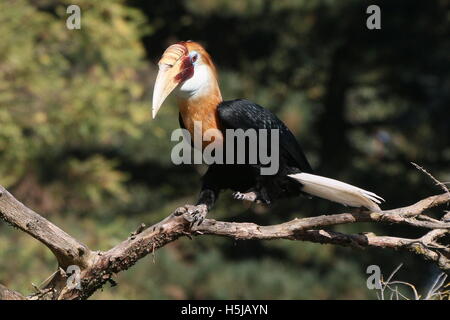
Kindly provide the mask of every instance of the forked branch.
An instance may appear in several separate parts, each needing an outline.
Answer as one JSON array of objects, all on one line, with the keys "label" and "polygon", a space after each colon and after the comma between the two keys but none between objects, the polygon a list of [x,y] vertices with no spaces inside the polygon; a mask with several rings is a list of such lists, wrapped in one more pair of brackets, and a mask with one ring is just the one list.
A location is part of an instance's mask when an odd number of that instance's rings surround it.
[{"label": "forked branch", "polygon": [[[385,248],[410,251],[426,259],[434,262],[445,272],[450,272],[450,245],[440,240],[450,237],[450,222],[443,217],[439,220],[426,215],[428,209],[445,204],[450,203],[450,196],[448,192],[423,199],[410,206],[379,212],[360,210],[348,213],[333,214],[297,219],[277,225],[262,226],[252,223],[241,223],[217,221],[213,219],[205,219],[201,225],[192,225],[192,218],[185,208],[180,208],[159,223],[147,228],[141,226],[128,238],[108,251],[94,251],[18,201],[7,190],[0,186],[0,218],[27,233],[43,243],[55,254],[60,267],[36,292],[26,299],[86,299],[107,282],[114,283],[112,278],[114,274],[128,269],[140,259],[182,236],[216,235],[241,240],[262,240],[285,239],[363,248]],[[404,225],[425,230],[422,237],[411,239],[389,236],[378,236],[373,233],[345,234],[325,229],[332,226],[360,222],[382,223]],[[0,285],[0,297],[4,299],[25,298],[20,294]],[[66,269],[79,270],[75,277],[71,277]]]}]

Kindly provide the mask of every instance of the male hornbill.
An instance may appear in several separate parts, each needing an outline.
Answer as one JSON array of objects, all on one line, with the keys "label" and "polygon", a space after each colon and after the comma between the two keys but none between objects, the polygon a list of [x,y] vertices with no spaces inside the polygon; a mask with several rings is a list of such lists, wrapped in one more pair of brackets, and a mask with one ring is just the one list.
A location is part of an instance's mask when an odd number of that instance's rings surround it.
[{"label": "male hornbill", "polygon": [[[312,170],[301,148],[291,132],[273,113],[250,101],[242,99],[227,101],[223,101],[218,84],[216,69],[210,56],[200,44],[190,41],[185,41],[169,46],[163,54],[158,64],[159,70],[154,88],[153,97],[152,116],[155,117],[163,102],[173,90],[178,98],[180,126],[188,130],[193,138],[195,122],[201,122],[203,132],[209,129],[217,129],[222,133],[227,129],[279,129],[279,171],[273,175],[261,175],[259,169],[263,166],[259,162],[255,164],[211,164],[202,179],[202,186],[197,206],[190,206],[189,210],[200,223],[215,202],[221,189],[230,189],[235,191],[233,195],[235,199],[269,203],[280,198],[297,196],[304,193],[323,198],[349,206],[367,208],[374,211],[380,211],[378,204],[382,198],[373,193],[339,181],[312,174]],[[203,143],[203,150],[208,143]],[[223,134],[222,140],[227,135]]]}]

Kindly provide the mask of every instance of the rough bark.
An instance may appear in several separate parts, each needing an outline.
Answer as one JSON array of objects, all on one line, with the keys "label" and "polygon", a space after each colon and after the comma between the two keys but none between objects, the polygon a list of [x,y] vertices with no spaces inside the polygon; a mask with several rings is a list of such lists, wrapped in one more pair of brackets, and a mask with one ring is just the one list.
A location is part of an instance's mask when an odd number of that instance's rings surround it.
[{"label": "rough bark", "polygon": [[[112,276],[133,266],[138,260],[183,236],[198,236],[208,235],[223,236],[239,240],[264,240],[285,239],[346,246],[357,248],[382,248],[411,251],[425,259],[432,261],[443,271],[450,272],[450,246],[439,241],[450,234],[450,222],[443,217],[439,220],[427,216],[426,211],[433,207],[450,203],[450,196],[448,192],[423,199],[410,206],[379,212],[372,212],[360,209],[347,213],[333,214],[297,219],[277,225],[263,226],[252,223],[241,223],[217,221],[213,219],[205,219],[201,225],[192,225],[192,218],[182,206],[162,221],[147,228],[142,225],[129,238],[107,251],[93,251],[41,216],[25,206],[0,185],[0,217],[8,223],[26,232],[46,245],[54,254],[60,266],[59,270],[52,275],[36,293],[26,297],[28,299],[86,299],[108,282],[114,284]],[[359,222],[399,224],[424,230],[423,236],[416,239],[410,239],[391,236],[378,236],[372,233],[352,234],[345,234],[324,229],[331,226]],[[0,285],[0,298],[4,299],[25,298],[21,294],[6,288]],[[76,266],[81,271],[77,274],[80,287],[72,287],[71,276],[65,272],[69,266]]]},{"label": "rough bark", "polygon": [[26,298],[24,296],[17,292],[13,290],[11,290],[0,284],[0,300],[26,300]]}]

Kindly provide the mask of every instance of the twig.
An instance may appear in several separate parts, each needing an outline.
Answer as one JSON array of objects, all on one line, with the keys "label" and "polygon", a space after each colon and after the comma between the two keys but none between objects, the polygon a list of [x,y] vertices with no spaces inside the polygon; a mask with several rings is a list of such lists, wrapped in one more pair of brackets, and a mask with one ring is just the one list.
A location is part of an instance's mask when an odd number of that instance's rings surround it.
[{"label": "twig", "polygon": [[437,179],[430,173],[422,167],[417,164],[413,162],[411,162],[411,164],[424,173],[434,181],[437,186],[441,187],[441,189],[445,192],[450,194],[450,192],[448,188],[445,184],[441,182]]}]

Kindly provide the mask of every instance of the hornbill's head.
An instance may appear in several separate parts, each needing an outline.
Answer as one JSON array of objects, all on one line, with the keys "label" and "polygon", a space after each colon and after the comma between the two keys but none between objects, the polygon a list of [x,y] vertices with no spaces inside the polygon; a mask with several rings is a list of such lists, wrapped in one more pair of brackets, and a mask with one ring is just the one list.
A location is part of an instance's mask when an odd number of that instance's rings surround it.
[{"label": "hornbill's head", "polygon": [[195,42],[189,41],[177,43],[168,47],[163,54],[158,64],[159,70],[155,84],[153,93],[152,114],[154,119],[162,104],[173,90],[178,97],[184,99],[198,98],[207,94],[217,86],[218,88],[216,70],[209,55],[201,45]]}]

